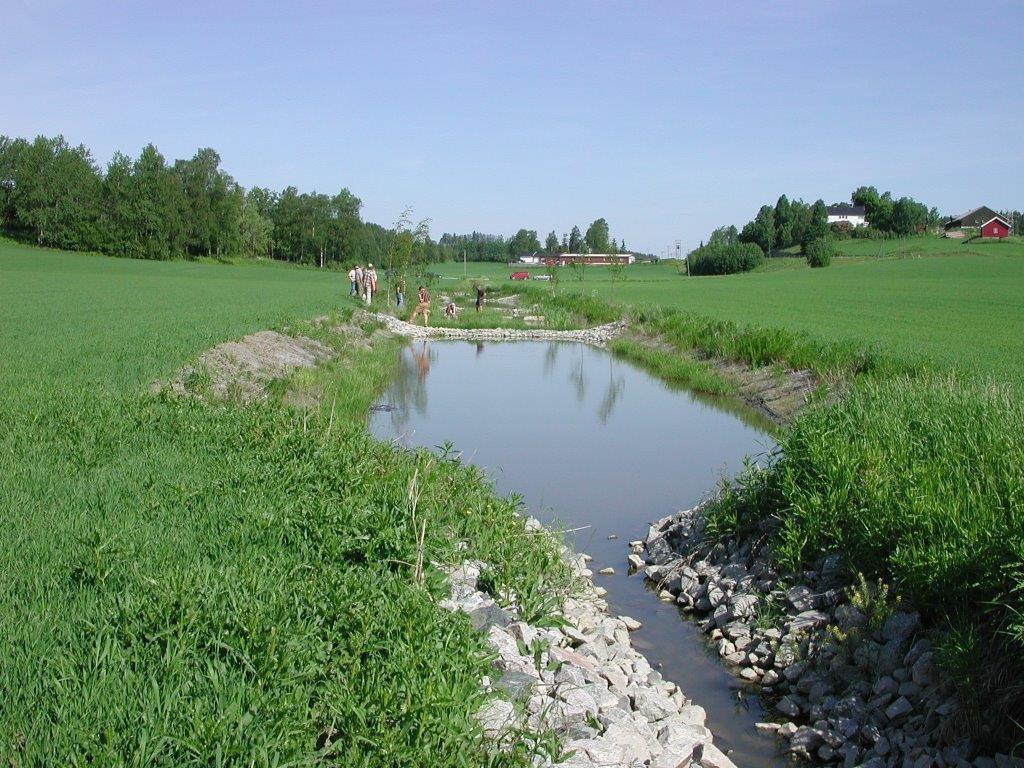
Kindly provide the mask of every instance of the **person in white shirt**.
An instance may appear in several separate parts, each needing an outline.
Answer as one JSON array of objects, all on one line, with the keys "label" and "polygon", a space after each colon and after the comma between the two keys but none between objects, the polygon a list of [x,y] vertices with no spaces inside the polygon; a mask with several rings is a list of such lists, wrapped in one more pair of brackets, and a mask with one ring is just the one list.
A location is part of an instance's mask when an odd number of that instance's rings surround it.
[{"label": "person in white shirt", "polygon": [[355,266],[348,271],[348,278],[350,282],[350,296],[356,296],[357,290],[356,275],[356,271]]}]

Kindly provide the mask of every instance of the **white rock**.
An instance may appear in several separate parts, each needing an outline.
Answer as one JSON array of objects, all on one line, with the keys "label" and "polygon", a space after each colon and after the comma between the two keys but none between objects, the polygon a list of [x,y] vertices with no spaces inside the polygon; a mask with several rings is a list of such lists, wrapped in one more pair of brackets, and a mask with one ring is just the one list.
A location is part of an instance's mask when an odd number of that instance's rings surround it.
[{"label": "white rock", "polygon": [[621,616],[620,618],[623,623],[628,631],[635,631],[641,628],[642,626],[641,622],[628,616]]},{"label": "white rock", "polygon": [[666,749],[673,748],[691,748],[697,744],[710,740],[710,733],[706,728],[689,724],[683,721],[678,717],[669,717],[664,720],[658,734],[658,740]]},{"label": "white rock", "polygon": [[497,737],[515,724],[515,711],[513,706],[510,702],[500,699],[491,699],[481,709],[477,715],[478,720],[483,728],[486,736],[493,739]]},{"label": "white rock", "polygon": [[635,710],[651,722],[661,720],[677,713],[677,707],[669,696],[655,689],[647,688],[640,688],[635,695]]},{"label": "white rock", "polygon": [[602,737],[607,740],[624,749],[624,762],[630,763],[635,760],[646,761],[650,759],[652,754],[651,745],[636,724],[627,724],[623,722],[614,724],[608,727]]},{"label": "white rock", "polygon": [[649,765],[649,768],[687,768],[692,762],[692,750],[687,751],[685,748],[673,749],[666,750],[652,760]]},{"label": "white rock", "polygon": [[703,707],[695,704],[690,704],[683,707],[678,714],[678,718],[682,723],[693,726],[704,727],[707,717],[706,712]]},{"label": "white rock", "polygon": [[599,570],[598,573],[602,575],[614,575],[616,570],[612,567],[606,567]]},{"label": "white rock", "polygon": [[736,768],[733,762],[723,753],[711,743],[706,743],[703,749],[703,753],[700,761],[703,768]]},{"label": "white rock", "polygon": [[603,739],[584,739],[582,740],[573,740],[564,745],[565,751],[579,751],[591,759],[596,766],[619,766],[624,762],[625,750],[620,746],[610,743]]}]

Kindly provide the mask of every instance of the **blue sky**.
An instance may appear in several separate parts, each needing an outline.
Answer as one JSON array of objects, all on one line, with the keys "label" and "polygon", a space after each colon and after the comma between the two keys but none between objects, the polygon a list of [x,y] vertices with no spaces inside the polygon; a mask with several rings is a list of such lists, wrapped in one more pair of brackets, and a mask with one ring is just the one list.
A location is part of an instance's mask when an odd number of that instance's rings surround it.
[{"label": "blue sky", "polygon": [[661,253],[678,239],[692,247],[719,223],[741,224],[777,195],[838,201],[863,182],[913,196],[950,214],[979,205],[1024,208],[1023,2],[634,2],[116,3],[7,0],[0,60],[0,133],[15,136],[63,133],[72,143],[85,143],[103,165],[117,149],[134,155],[150,140],[170,159],[212,145],[241,184],[333,192],[345,185],[363,200],[365,218],[388,224],[407,204],[432,221],[432,233],[478,230],[508,235],[520,227],[560,233],[603,215],[630,247]]}]

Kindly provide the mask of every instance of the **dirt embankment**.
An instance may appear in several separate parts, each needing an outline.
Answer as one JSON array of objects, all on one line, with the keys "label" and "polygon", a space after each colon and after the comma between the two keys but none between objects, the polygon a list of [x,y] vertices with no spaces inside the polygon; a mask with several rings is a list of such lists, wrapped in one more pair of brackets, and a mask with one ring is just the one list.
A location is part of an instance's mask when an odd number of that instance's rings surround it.
[{"label": "dirt embankment", "polygon": [[338,358],[342,351],[357,347],[368,348],[378,336],[390,334],[370,322],[371,331],[366,328],[370,315],[358,311],[346,323],[327,316],[315,317],[308,332],[323,338],[318,340],[302,333],[293,334],[267,330],[250,334],[241,339],[221,343],[203,352],[195,362],[184,366],[168,381],[156,381],[150,386],[153,392],[169,391],[176,394],[215,400],[230,400],[244,404],[266,400],[274,382],[285,379],[297,369],[310,369]]},{"label": "dirt embankment", "polygon": [[275,331],[266,330],[251,334],[240,340],[222,343],[202,353],[195,364],[186,365],[168,382],[155,382],[151,389],[156,392],[167,390],[180,395],[192,395],[214,399],[232,399],[246,404],[266,398],[270,382],[284,378],[296,368],[312,368],[335,357],[337,352],[326,344],[303,336],[292,337]]},{"label": "dirt embankment", "polygon": [[779,425],[786,425],[804,405],[818,388],[821,382],[812,371],[781,369],[773,366],[753,367],[744,363],[712,358],[705,361],[724,378],[735,386],[738,396],[748,404]]}]

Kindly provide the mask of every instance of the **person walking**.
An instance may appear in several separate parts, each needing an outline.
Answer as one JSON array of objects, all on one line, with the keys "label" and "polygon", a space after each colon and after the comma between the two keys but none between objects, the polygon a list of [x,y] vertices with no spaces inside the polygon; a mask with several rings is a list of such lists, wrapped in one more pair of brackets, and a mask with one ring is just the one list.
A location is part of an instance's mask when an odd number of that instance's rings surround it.
[{"label": "person walking", "polygon": [[430,303],[431,299],[430,295],[425,286],[420,285],[417,292],[417,296],[418,302],[407,322],[412,323],[418,315],[422,315],[424,323],[424,327],[429,327]]},{"label": "person walking", "polygon": [[363,271],[363,279],[361,287],[361,295],[364,302],[368,305],[370,305],[372,301],[372,283],[370,265]]},{"label": "person walking", "polygon": [[395,288],[396,308],[402,308],[404,303],[404,293],[405,287],[404,278],[398,277],[395,284]]},{"label": "person walking", "polygon": [[357,293],[356,272],[355,266],[348,271],[348,278],[350,282],[350,296],[354,297]]},{"label": "person walking", "polygon": [[355,280],[354,285],[354,291],[353,295],[362,300],[363,294],[363,287],[364,273],[362,267],[357,264],[354,269],[354,276]]},{"label": "person walking", "polygon": [[484,301],[484,290],[481,286],[477,286],[476,291],[476,299],[475,306],[476,312],[481,312]]},{"label": "person walking", "polygon": [[372,263],[368,264],[369,276],[370,288],[371,300],[378,289],[377,282],[377,274],[375,269]]}]

